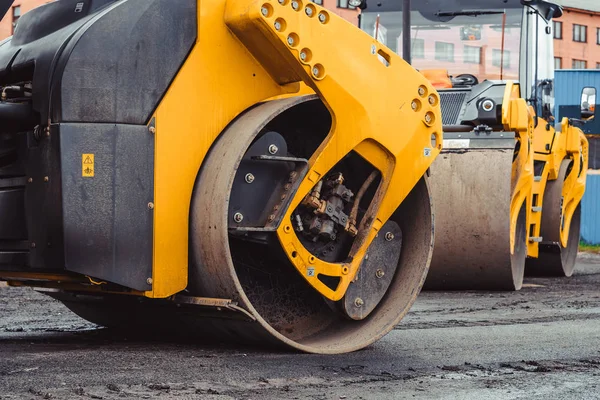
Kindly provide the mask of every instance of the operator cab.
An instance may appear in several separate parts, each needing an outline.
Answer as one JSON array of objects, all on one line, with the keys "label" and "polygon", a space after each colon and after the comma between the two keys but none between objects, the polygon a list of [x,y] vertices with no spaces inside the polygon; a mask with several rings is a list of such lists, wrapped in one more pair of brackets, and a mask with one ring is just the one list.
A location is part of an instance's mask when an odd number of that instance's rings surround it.
[{"label": "operator cab", "polygon": [[[413,0],[410,13],[410,59],[413,66],[429,79],[440,93],[444,128],[444,132],[482,130],[488,132],[502,130],[501,113],[506,81],[513,81],[519,83],[521,94],[536,110],[536,115],[553,122],[554,95],[553,90],[554,69],[553,43],[550,21],[562,15],[561,6],[541,0]],[[400,55],[406,57],[402,50],[405,31],[403,27],[403,0],[365,0],[361,2],[360,28]]]}]

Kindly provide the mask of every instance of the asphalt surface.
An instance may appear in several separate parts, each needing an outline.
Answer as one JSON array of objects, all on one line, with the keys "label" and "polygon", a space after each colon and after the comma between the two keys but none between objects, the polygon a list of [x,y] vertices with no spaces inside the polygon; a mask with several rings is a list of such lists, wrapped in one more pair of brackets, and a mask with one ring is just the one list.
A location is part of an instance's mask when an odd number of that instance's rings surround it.
[{"label": "asphalt surface", "polygon": [[325,356],[276,352],[241,347],[205,345],[194,343],[131,339],[98,327],[78,318],[59,303],[32,290],[0,286],[0,399],[379,399],[600,399],[600,257],[581,254],[575,276],[569,279],[526,279],[526,286],[520,292],[465,292],[455,293],[423,292],[409,314],[393,332],[363,351],[339,356]]}]

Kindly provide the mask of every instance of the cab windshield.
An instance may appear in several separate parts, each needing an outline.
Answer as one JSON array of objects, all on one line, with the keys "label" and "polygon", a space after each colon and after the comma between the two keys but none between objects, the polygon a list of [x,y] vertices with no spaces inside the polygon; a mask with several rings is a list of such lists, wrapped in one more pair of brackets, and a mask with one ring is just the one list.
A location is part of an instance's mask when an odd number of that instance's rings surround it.
[{"label": "cab windshield", "polygon": [[[522,18],[522,9],[507,9],[463,10],[444,10],[428,15],[418,11],[411,11],[411,49],[412,65],[419,70],[447,70],[449,75],[454,78],[467,74],[475,76],[479,82],[486,80],[519,80],[519,64]],[[361,29],[371,35],[401,56],[403,36],[402,21],[402,12],[390,11],[381,13],[363,12],[361,18]]]}]

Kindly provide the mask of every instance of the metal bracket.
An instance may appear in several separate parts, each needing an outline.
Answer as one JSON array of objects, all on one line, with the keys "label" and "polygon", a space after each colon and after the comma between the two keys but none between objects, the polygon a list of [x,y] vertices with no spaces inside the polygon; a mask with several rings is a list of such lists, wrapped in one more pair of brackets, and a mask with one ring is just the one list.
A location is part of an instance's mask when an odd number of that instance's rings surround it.
[{"label": "metal bracket", "polygon": [[183,304],[215,308],[218,310],[222,309],[222,308],[241,313],[245,315],[253,321],[257,319],[246,310],[238,306],[237,303],[229,299],[214,298],[196,297],[179,295],[175,295],[172,299],[176,304]]}]

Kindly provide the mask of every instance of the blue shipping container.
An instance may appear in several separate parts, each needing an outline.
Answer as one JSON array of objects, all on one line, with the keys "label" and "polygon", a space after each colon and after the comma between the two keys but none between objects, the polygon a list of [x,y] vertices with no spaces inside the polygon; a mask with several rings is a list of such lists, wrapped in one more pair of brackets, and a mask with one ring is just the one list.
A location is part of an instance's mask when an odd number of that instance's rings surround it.
[{"label": "blue shipping container", "polygon": [[590,158],[589,163],[590,170],[587,177],[586,191],[582,200],[581,209],[582,214],[581,227],[581,240],[589,244],[600,245],[600,110],[598,106],[600,91],[600,70],[557,70],[555,74],[555,112],[557,116],[556,120],[559,124],[563,117],[576,118],[581,118],[581,109],[582,93],[584,88],[596,88],[596,115],[594,119],[582,126],[590,145],[589,154]]},{"label": "blue shipping container", "polygon": [[582,200],[581,207],[581,240],[589,244],[596,245],[600,244],[600,175],[597,170],[588,174],[586,184],[586,191]]}]

